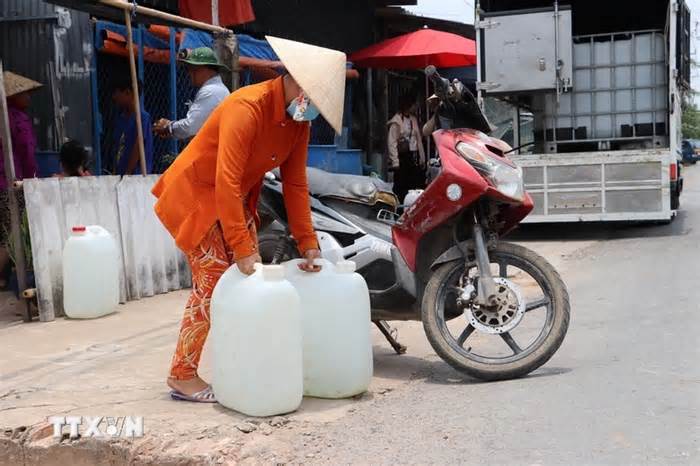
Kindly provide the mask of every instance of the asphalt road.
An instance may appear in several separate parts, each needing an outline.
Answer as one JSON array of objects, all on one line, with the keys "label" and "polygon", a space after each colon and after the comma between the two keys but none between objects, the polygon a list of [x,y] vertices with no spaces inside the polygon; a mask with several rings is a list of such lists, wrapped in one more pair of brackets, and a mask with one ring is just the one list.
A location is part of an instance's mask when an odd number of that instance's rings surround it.
[{"label": "asphalt road", "polygon": [[[700,167],[685,169],[686,187],[682,199],[682,211],[670,226],[555,227],[537,228],[525,234],[524,240],[559,239],[591,240],[595,242],[567,259],[561,270],[572,297],[572,318],[569,333],[560,350],[548,364],[525,379],[485,384],[466,378],[435,357],[409,361],[416,371],[402,389],[384,395],[381,401],[363,404],[340,422],[326,424],[296,440],[297,461],[342,464],[413,463],[495,465],[561,465],[590,464],[639,465],[700,464],[700,286]],[[380,372],[410,356],[376,359],[376,371]]]}]

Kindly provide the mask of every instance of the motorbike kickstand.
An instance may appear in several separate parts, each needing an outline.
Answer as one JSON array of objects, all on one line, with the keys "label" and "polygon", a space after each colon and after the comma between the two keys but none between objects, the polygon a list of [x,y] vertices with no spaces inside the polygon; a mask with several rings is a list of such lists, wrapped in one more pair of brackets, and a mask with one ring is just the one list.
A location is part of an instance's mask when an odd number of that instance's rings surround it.
[{"label": "motorbike kickstand", "polygon": [[373,321],[374,323],[390,344],[396,353],[400,355],[406,353],[407,347],[398,342],[396,338],[397,333],[396,329],[393,329],[386,321],[382,320],[376,320],[378,321]]}]

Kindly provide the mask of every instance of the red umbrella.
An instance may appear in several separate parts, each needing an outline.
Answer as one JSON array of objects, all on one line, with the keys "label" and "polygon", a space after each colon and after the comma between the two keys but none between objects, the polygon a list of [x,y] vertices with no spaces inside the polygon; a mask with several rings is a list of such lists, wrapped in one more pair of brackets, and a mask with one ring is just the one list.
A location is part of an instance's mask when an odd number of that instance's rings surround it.
[{"label": "red umbrella", "polygon": [[455,34],[425,28],[420,30],[380,42],[350,55],[349,60],[359,67],[374,68],[407,69],[420,69],[432,64],[438,68],[449,68],[476,65],[476,46],[474,41]]}]

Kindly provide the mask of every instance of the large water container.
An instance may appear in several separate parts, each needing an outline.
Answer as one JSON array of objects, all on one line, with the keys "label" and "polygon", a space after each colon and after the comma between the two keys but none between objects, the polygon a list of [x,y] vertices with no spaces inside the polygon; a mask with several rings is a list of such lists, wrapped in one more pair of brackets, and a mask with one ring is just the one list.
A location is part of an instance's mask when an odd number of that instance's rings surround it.
[{"label": "large water container", "polygon": [[226,407],[251,416],[270,416],[292,412],[298,408],[302,400],[303,392],[301,315],[299,297],[292,285],[284,279],[284,268],[280,266],[264,266],[257,264],[255,273],[249,276],[242,274],[234,264],[222,276],[214,289],[211,304],[211,317],[210,340],[212,355],[212,387],[218,402]]},{"label": "large water container", "polygon": [[406,196],[405,196],[403,205],[406,209],[415,203],[416,201],[424,191],[425,190],[419,189],[417,190],[409,190]]},{"label": "large water container", "polygon": [[304,350],[304,395],[323,398],[343,398],[353,396],[366,391],[370,383],[373,370],[369,292],[365,280],[355,272],[355,263],[347,261],[339,262],[335,265],[326,260],[318,260],[323,269],[316,274],[298,270],[299,259],[285,264],[288,279],[294,286],[301,297]]},{"label": "large water container", "polygon": [[74,226],[63,250],[63,298],[65,315],[71,318],[78,318],[83,319],[100,317],[115,312],[119,302],[119,255],[116,242],[109,232],[100,226]]}]

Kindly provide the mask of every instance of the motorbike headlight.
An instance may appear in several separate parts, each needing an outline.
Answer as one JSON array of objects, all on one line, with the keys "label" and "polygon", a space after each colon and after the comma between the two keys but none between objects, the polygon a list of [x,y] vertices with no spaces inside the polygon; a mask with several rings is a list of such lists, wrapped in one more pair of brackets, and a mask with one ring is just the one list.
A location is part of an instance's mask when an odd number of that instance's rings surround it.
[{"label": "motorbike headlight", "polygon": [[513,167],[500,160],[497,156],[488,154],[463,142],[457,144],[456,148],[460,155],[476,169],[481,175],[485,177],[494,188],[506,196],[519,200],[524,199],[524,191],[522,171],[521,167]]}]

